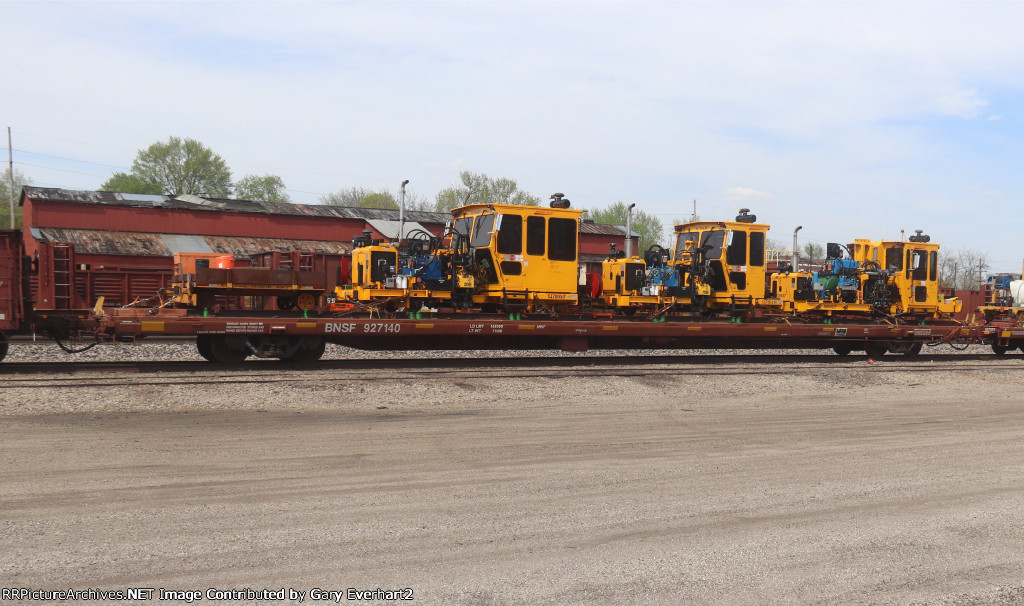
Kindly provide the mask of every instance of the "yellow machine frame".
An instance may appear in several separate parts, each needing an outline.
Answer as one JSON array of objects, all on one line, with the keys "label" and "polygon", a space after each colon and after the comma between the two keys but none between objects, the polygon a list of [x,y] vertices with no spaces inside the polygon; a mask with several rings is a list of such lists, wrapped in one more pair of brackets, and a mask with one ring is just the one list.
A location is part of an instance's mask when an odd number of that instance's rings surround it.
[{"label": "yellow machine frame", "polygon": [[[698,221],[675,226],[676,242],[673,251],[673,263],[681,273],[682,286],[688,293],[676,299],[682,305],[693,305],[691,293],[707,298],[703,303],[709,309],[730,307],[737,305],[774,307],[777,301],[765,298],[766,288],[765,244],[769,225],[750,222],[722,222]],[[695,256],[701,255],[700,248],[710,246],[702,255],[705,270],[693,271]]]},{"label": "yellow machine frame", "polygon": [[858,238],[849,247],[854,259],[863,267],[874,264],[893,273],[892,284],[899,293],[899,299],[892,302],[890,313],[922,313],[934,316],[959,312],[963,304],[957,298],[940,300],[938,289],[938,251],[940,247],[938,243],[907,241],[872,241]]},{"label": "yellow machine frame", "polygon": [[578,299],[578,248],[579,218],[583,210],[500,204],[473,204],[452,210],[455,228],[466,240],[478,270],[474,278],[473,302],[478,305],[507,304],[521,305],[528,310],[538,303],[554,305],[576,304]]}]

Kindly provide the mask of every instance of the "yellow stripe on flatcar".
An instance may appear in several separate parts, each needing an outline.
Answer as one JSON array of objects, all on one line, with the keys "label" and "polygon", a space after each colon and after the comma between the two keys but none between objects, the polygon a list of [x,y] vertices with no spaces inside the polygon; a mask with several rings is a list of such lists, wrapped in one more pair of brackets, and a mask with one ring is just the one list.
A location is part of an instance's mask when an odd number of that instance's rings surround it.
[{"label": "yellow stripe on flatcar", "polygon": [[318,325],[314,322],[296,322],[296,327],[299,328],[314,328]]},{"label": "yellow stripe on flatcar", "polygon": [[702,329],[702,327],[698,326],[691,326],[687,327],[688,332],[689,331],[701,331]]},{"label": "yellow stripe on flatcar", "polygon": [[1000,335],[1003,338],[1007,338],[1011,337],[1011,331],[1002,331]]},{"label": "yellow stripe on flatcar", "polygon": [[764,331],[766,332],[770,332],[777,331],[778,329],[778,327],[764,327]]},{"label": "yellow stripe on flatcar", "polygon": [[602,326],[602,330],[610,331],[614,331],[618,330],[619,327],[615,326]]},{"label": "yellow stripe on flatcar", "polygon": [[165,328],[165,322],[161,321],[142,321],[141,324],[141,330],[144,332],[164,332]]},{"label": "yellow stripe on flatcar", "polygon": [[434,328],[434,324],[432,323],[427,324],[425,323],[417,323],[419,324],[415,324],[415,328],[420,329],[430,329]]},{"label": "yellow stripe on flatcar", "polygon": [[534,325],[519,325],[519,328],[525,330],[533,330],[537,327]]}]

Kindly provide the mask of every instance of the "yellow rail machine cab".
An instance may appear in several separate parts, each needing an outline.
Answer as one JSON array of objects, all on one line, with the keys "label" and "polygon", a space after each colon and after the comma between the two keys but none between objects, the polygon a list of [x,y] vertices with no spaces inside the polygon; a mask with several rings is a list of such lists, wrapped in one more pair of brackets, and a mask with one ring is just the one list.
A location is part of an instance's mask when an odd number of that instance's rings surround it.
[{"label": "yellow rail machine cab", "polygon": [[617,250],[617,243],[610,243],[610,253],[602,263],[602,293],[605,297],[630,296],[636,296],[641,295],[643,289],[647,284],[646,276],[647,266],[644,260],[636,256],[626,257],[625,251]]},{"label": "yellow rail machine cab", "polygon": [[366,231],[363,235],[353,238],[353,248],[351,262],[351,283],[337,289],[339,298],[367,301],[376,299],[407,296],[408,276],[399,275],[398,270],[399,265],[397,248],[388,244],[371,240],[370,232]]},{"label": "yellow rail machine cab", "polygon": [[893,314],[904,313],[929,315],[950,314],[958,312],[962,304],[957,298],[940,300],[938,290],[938,244],[930,242],[930,237],[917,229],[915,235],[909,237],[909,241],[870,241],[858,238],[849,248],[855,260],[867,271],[873,270],[885,275],[888,287],[884,292],[879,284],[872,285],[870,281],[865,282],[865,299],[877,301],[885,293],[887,297],[889,312]]},{"label": "yellow rail machine cab", "polygon": [[452,248],[456,258],[465,255],[473,279],[472,302],[477,305],[498,307],[508,312],[531,311],[540,306],[571,306],[577,304],[579,279],[577,257],[580,210],[570,209],[568,200],[561,194],[553,194],[550,208],[502,204],[473,204],[453,210]]},{"label": "yellow rail machine cab", "polygon": [[755,223],[757,216],[749,214],[749,209],[740,209],[740,213],[733,222],[698,221],[675,226],[676,237],[673,264],[679,273],[679,302],[697,311],[756,305],[765,298],[765,247],[768,225]]}]

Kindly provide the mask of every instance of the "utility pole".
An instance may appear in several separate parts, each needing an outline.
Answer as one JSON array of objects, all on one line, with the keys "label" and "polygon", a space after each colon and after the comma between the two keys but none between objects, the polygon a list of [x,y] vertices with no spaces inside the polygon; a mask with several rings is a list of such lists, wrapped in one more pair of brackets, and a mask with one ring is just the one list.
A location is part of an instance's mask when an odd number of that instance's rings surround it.
[{"label": "utility pole", "polygon": [[14,191],[13,149],[12,142],[11,127],[8,127],[9,157],[9,193],[10,229],[15,229]]}]

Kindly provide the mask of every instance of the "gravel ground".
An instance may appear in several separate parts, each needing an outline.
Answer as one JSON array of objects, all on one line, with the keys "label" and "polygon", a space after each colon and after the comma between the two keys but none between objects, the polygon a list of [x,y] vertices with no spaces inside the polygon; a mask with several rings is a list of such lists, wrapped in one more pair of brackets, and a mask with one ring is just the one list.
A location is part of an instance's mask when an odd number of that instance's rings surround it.
[{"label": "gravel ground", "polygon": [[[496,378],[423,373],[354,381],[343,369],[283,370],[280,383],[191,386],[165,374],[139,375],[133,386],[61,389],[59,383],[89,375],[46,375],[54,387],[24,388],[32,375],[0,376],[0,577],[5,587],[64,589],[148,587],[204,591],[208,588],[414,589],[413,604],[864,604],[981,606],[1024,605],[1024,458],[1020,355],[965,363],[871,364],[861,356],[837,365],[795,364],[763,371],[735,361],[712,366],[642,366],[585,374],[567,370],[550,377],[529,370]],[[191,344],[95,347],[92,359],[200,359]],[[70,360],[55,345],[12,345],[11,360]],[[329,357],[393,357],[393,353],[329,348]]]}]

